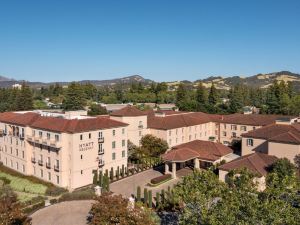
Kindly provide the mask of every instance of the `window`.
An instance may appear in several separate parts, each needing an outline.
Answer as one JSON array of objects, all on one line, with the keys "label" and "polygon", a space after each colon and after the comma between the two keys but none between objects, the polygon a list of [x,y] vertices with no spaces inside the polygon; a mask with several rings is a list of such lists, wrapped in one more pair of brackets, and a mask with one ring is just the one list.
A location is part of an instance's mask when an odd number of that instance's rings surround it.
[{"label": "window", "polygon": [[20,155],[19,154],[19,152],[17,148],[16,150],[16,156]]},{"label": "window", "polygon": [[234,132],[232,132],[232,138],[236,138],[236,133]]},{"label": "window", "polygon": [[103,133],[101,132],[98,133],[99,138],[102,138],[103,137]]},{"label": "window", "polygon": [[125,145],[125,140],[122,140],[122,147],[126,146]]},{"label": "window", "polygon": [[24,174],[25,172],[25,167],[26,166],[22,165],[22,170]]},{"label": "window", "polygon": [[253,126],[253,130],[257,129],[255,128],[257,127]]},{"label": "window", "polygon": [[115,149],[116,147],[116,142],[114,140],[112,143],[112,148]]},{"label": "window", "polygon": [[170,137],[172,133],[172,132],[170,129],[169,134]]},{"label": "window", "polygon": [[178,129],[176,129],[176,136],[178,133]]},{"label": "window", "polygon": [[227,135],[227,134],[224,130],[223,132],[223,136],[226,137]]},{"label": "window", "polygon": [[112,153],[112,160],[115,160],[116,158],[116,153]]},{"label": "window", "polygon": [[50,140],[50,136],[51,137],[49,132],[48,134],[47,132],[47,139]]},{"label": "window", "polygon": [[91,139],[91,133],[89,133],[89,139]]},{"label": "window", "polygon": [[247,127],[245,126],[241,126],[240,129],[242,131],[247,131]]},{"label": "window", "polygon": [[122,134],[125,134],[125,128],[122,128]]},{"label": "window", "polygon": [[139,131],[139,136],[142,136],[142,131]]},{"label": "window", "polygon": [[122,158],[126,157],[125,156],[125,151],[123,149],[122,154]]},{"label": "window", "polygon": [[56,179],[58,185],[59,183],[59,176],[56,176]]},{"label": "window", "polygon": [[80,140],[83,140],[83,135],[81,133],[80,138]]},{"label": "window", "polygon": [[231,125],[231,130],[237,130],[237,126],[235,125]]},{"label": "window", "polygon": [[51,174],[52,173],[48,172],[48,180],[51,181]]},{"label": "window", "polygon": [[83,174],[83,170],[81,170],[81,176]]},{"label": "window", "polygon": [[40,172],[40,176],[43,177],[43,170],[41,168]]},{"label": "window", "polygon": [[114,129],[112,132],[113,136],[115,136],[116,132]]},{"label": "window", "polygon": [[24,159],[25,158],[25,154],[23,150],[22,152],[22,158]]},{"label": "window", "polygon": [[81,159],[83,159],[83,155],[81,155]]},{"label": "window", "polygon": [[43,135],[42,131],[39,131],[39,137],[42,137]]},{"label": "window", "polygon": [[55,137],[55,141],[59,141],[59,135],[56,134]]},{"label": "window", "polygon": [[253,139],[247,139],[247,146],[253,146]]}]

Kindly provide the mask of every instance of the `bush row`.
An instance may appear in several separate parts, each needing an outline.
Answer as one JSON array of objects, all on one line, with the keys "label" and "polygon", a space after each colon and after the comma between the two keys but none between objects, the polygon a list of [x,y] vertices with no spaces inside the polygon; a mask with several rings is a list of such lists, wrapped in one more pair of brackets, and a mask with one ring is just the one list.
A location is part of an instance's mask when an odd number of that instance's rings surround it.
[{"label": "bush row", "polygon": [[171,179],[171,174],[166,174],[158,177],[156,177],[152,179],[151,178],[151,182],[150,180],[151,184],[158,184]]}]

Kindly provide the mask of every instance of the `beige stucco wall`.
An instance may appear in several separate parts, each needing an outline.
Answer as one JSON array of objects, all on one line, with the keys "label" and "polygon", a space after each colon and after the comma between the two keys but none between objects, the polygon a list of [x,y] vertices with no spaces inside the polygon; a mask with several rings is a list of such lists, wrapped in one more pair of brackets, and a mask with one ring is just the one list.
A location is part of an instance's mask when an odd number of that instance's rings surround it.
[{"label": "beige stucco wall", "polygon": [[[0,160],[6,166],[26,175],[32,175],[49,182],[51,182],[58,186],[65,187],[71,190],[80,187],[88,185],[92,183],[93,177],[92,170],[109,170],[113,167],[114,171],[118,168],[127,167],[127,127],[120,127],[72,134],[66,133],[58,133],[26,127],[24,139],[20,139],[20,137],[14,136],[10,133],[5,136],[0,137]],[[55,139],[55,135],[59,135],[59,141],[54,142],[61,148],[39,148],[40,142],[44,146],[49,146]],[[98,155],[99,145],[99,131],[105,139],[101,146],[104,150],[104,154]],[[104,161],[103,167],[98,165],[100,158]],[[0,129],[4,131],[5,124],[0,122]],[[54,170],[54,165],[56,165],[58,160],[59,170]],[[50,140],[47,139],[47,133],[50,133]],[[115,153],[115,159],[112,159],[112,153]],[[113,142],[115,143],[115,148],[111,147]],[[50,167],[45,166],[50,161]],[[8,128],[16,125],[7,125]],[[39,132],[42,132],[42,137],[39,136]],[[31,162],[34,157],[36,162]],[[43,161],[41,165],[39,159]],[[30,139],[35,143],[29,142]],[[82,134],[82,140],[79,139]],[[34,129],[35,135],[32,134]]]},{"label": "beige stucco wall", "polygon": [[128,135],[128,139],[134,144],[138,146],[140,145],[140,141],[142,137],[143,136],[149,133],[149,132],[147,128],[147,116],[145,115],[141,116],[129,117],[122,117],[112,116],[110,117],[111,119],[123,122],[129,124],[128,128],[127,129]]},{"label": "beige stucco wall", "polygon": [[[246,125],[234,124],[220,123],[220,143],[225,144],[231,144],[232,140],[235,139],[231,136],[233,136],[233,132],[236,133],[236,139],[240,139],[242,134],[246,133],[254,129],[257,129],[261,127],[262,126],[250,126]],[[244,127],[247,129],[245,131],[241,128]],[[236,130],[234,130],[234,126],[236,126]]]},{"label": "beige stucco wall", "polygon": [[283,143],[269,142],[269,155],[273,155],[279,158],[284,158],[284,157],[288,159],[293,163],[294,163],[294,159],[297,154],[300,154],[300,145],[286,144]]},{"label": "beige stucco wall", "polygon": [[248,146],[247,143],[247,139],[249,139],[249,138],[242,138],[242,149],[241,154],[242,156],[254,153],[256,150],[261,152],[262,151],[265,149],[267,152],[268,148],[268,145],[266,141],[267,140],[262,139],[258,139],[250,138],[250,139],[253,139],[253,146]]}]

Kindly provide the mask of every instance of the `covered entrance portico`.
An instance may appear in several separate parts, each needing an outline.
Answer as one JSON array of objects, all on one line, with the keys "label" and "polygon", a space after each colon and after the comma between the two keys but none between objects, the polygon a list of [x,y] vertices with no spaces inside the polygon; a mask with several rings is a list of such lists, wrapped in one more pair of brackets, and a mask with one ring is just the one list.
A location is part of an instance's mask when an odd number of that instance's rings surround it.
[{"label": "covered entrance portico", "polygon": [[186,148],[182,148],[180,149],[172,150],[166,153],[162,156],[162,158],[165,162],[165,174],[170,174],[171,172],[172,178],[176,178],[176,172],[178,169],[182,169],[186,167],[192,167],[195,169],[200,169],[200,163],[198,157],[198,153],[190,149]]}]

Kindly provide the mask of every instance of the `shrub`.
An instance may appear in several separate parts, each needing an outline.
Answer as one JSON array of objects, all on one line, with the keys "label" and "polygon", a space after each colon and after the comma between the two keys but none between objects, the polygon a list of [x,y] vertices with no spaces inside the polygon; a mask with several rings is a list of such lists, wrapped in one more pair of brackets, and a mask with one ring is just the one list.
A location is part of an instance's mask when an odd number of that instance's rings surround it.
[{"label": "shrub", "polygon": [[63,188],[55,186],[51,186],[53,187],[48,187],[46,191],[46,195],[53,196],[58,196],[66,192],[67,192],[67,190]]},{"label": "shrub", "polygon": [[50,202],[51,204],[55,204],[59,201],[56,199],[51,199]]},{"label": "shrub", "polygon": [[26,214],[30,214],[44,207],[45,205],[45,201],[41,201],[43,202],[40,202],[36,204],[29,207],[24,208],[22,211]]},{"label": "shrub", "polygon": [[11,181],[5,177],[0,177],[0,180],[2,180],[4,184],[8,185],[8,183],[9,185]]},{"label": "shrub", "polygon": [[94,198],[95,196],[95,194],[93,190],[91,189],[83,189],[85,190],[81,190],[75,191],[71,193],[66,193],[62,195],[59,199],[59,202],[65,201],[78,200],[89,200]]},{"label": "shrub", "polygon": [[151,184],[159,184],[166,181],[171,179],[171,174],[166,174],[161,176],[151,179],[150,183],[151,181]]}]

